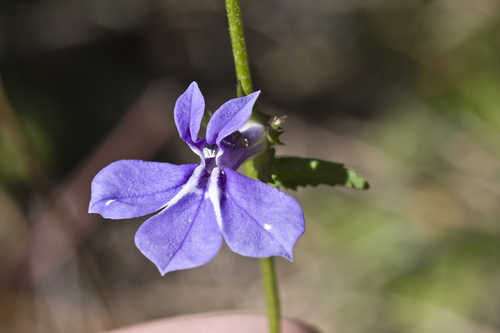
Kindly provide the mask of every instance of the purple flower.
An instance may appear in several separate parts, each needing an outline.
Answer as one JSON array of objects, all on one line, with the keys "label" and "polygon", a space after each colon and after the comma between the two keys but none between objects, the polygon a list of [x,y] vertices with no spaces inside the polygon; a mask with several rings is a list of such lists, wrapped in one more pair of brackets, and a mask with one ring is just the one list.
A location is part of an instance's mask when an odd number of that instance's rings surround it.
[{"label": "purple flower", "polygon": [[204,99],[197,85],[194,81],[177,100],[174,109],[175,122],[180,136],[201,159],[200,164],[173,165],[168,163],[150,162],[135,160],[124,160],[113,162],[98,173],[92,181],[89,212],[99,214],[106,218],[117,219],[138,217],[157,212],[140,226],[135,236],[135,243],[139,250],[156,265],[162,275],[170,271],[197,267],[210,261],[220,249],[223,238],[231,250],[244,256],[259,257],[282,256],[291,260],[294,244],[304,231],[304,217],[300,206],[294,198],[275,188],[242,175],[235,171],[244,160],[262,151],[265,146],[263,125],[248,122],[259,92],[227,101],[212,116],[207,126],[205,138],[198,137],[204,111]]}]

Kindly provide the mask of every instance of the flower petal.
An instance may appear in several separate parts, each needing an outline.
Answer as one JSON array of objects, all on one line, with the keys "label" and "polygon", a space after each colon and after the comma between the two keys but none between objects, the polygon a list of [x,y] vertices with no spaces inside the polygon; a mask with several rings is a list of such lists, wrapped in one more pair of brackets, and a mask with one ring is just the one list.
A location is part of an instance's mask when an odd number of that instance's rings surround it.
[{"label": "flower petal", "polygon": [[217,253],[220,249],[222,244],[222,237],[215,221],[214,210],[210,201],[204,198],[204,193],[192,192],[187,194],[174,204],[158,214],[152,217],[140,226],[135,236],[135,244],[140,251],[156,265],[162,275],[171,271],[196,267],[209,262]]},{"label": "flower petal", "polygon": [[265,129],[263,125],[248,120],[239,130],[239,135],[231,135],[222,140],[219,144],[219,152],[216,157],[217,166],[229,168],[235,170],[247,159],[264,151],[266,147],[267,143],[265,135]]},{"label": "flower petal", "polygon": [[[225,177],[219,177],[220,199],[220,207],[214,208],[220,217],[220,222],[224,238],[231,250],[242,255],[254,257],[267,257],[279,255],[292,261],[293,255],[293,246],[304,231],[304,219],[301,207],[295,199],[279,190],[261,182],[242,175],[230,169],[224,169]],[[211,199],[215,205],[219,204],[212,194]],[[215,186],[212,180],[208,186]]]},{"label": "flower petal", "polygon": [[184,165],[175,165],[167,163],[151,162],[136,160],[121,160],[112,163],[100,171],[93,179],[91,185],[91,198],[89,206],[89,213],[97,213],[106,218],[116,219],[137,217],[152,213],[159,209],[171,199],[178,192],[187,181],[197,165],[192,164]]},{"label": "flower petal", "polygon": [[180,137],[186,142],[192,144],[198,142],[198,135],[201,123],[203,117],[205,104],[203,96],[196,82],[192,82],[183,94],[180,95],[176,102],[174,109],[174,115],[175,121]]},{"label": "flower petal", "polygon": [[236,131],[247,122],[251,115],[253,106],[261,91],[258,91],[244,97],[231,99],[225,103],[218,109],[216,111],[211,118],[207,126],[206,138],[207,144],[213,144],[218,143],[227,136]]}]

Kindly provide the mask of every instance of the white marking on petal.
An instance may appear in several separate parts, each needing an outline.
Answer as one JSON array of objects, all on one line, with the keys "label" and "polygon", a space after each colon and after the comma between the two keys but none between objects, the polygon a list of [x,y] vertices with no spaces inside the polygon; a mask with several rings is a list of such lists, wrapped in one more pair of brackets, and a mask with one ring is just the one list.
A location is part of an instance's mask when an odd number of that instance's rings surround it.
[{"label": "white marking on petal", "polygon": [[263,228],[268,231],[272,229],[272,226],[268,224],[263,224]]},{"label": "white marking on petal", "polygon": [[224,153],[224,149],[221,148],[220,150],[219,148],[216,154],[216,165],[220,165],[220,159],[221,157]]},{"label": "white marking on petal", "polygon": [[217,224],[220,230],[222,230],[222,218],[220,204],[220,200],[221,192],[218,183],[220,173],[221,175],[221,170],[217,167],[212,170],[209,181],[208,188],[208,197],[212,203],[214,210]]},{"label": "white marking on petal", "polygon": [[112,203],[116,201],[112,199],[111,200],[107,200],[105,203],[105,206],[108,206]]},{"label": "white marking on petal", "polygon": [[174,205],[178,202],[186,195],[190,193],[203,194],[203,189],[198,187],[202,174],[204,171],[204,165],[200,165],[196,167],[193,173],[190,177],[186,183],[176,195],[160,208],[161,210],[165,209]]},{"label": "white marking on petal", "polygon": [[205,158],[212,158],[216,156],[216,149],[212,149],[207,147],[204,147],[203,150],[203,154]]}]

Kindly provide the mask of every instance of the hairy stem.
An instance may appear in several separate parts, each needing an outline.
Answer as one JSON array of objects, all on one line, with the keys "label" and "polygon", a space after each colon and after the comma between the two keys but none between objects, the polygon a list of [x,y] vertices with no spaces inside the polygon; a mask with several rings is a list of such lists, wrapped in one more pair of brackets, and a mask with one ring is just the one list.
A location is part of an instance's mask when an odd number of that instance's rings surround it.
[{"label": "hairy stem", "polygon": [[243,95],[247,95],[253,91],[252,81],[249,66],[245,40],[239,0],[226,0],[226,8],[233,54],[237,81],[238,81]]},{"label": "hairy stem", "polygon": [[[230,35],[235,66],[237,85],[237,92],[238,96],[243,96],[253,92],[253,87],[248,60],[239,0],[225,0]],[[262,276],[266,297],[268,319],[269,323],[270,333],[280,333],[280,306],[278,288],[278,284],[274,266],[274,259],[272,258],[264,258],[260,259]]]}]

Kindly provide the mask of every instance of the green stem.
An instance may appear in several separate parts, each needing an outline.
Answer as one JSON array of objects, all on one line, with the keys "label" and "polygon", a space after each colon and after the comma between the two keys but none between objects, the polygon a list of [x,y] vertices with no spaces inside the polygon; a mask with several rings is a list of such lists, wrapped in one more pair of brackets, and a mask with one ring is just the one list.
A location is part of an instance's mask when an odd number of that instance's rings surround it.
[{"label": "green stem", "polygon": [[267,311],[270,333],[280,333],[280,305],[277,279],[274,266],[274,260],[272,256],[268,258],[260,258],[262,277],[266,295]]},{"label": "green stem", "polygon": [[252,81],[249,67],[242,21],[239,0],[226,0],[226,8],[233,54],[235,66],[236,76],[244,96],[253,91]]},{"label": "green stem", "polygon": [[[240,7],[239,0],[225,0],[230,35],[235,66],[236,77],[238,83],[237,96],[243,96],[251,93],[253,89],[247,54]],[[274,266],[274,261],[272,257],[270,258],[264,258],[260,259],[261,263],[261,267],[262,277],[266,295],[267,312],[269,324],[269,333],[280,333],[280,306],[278,288],[278,284]]]}]

